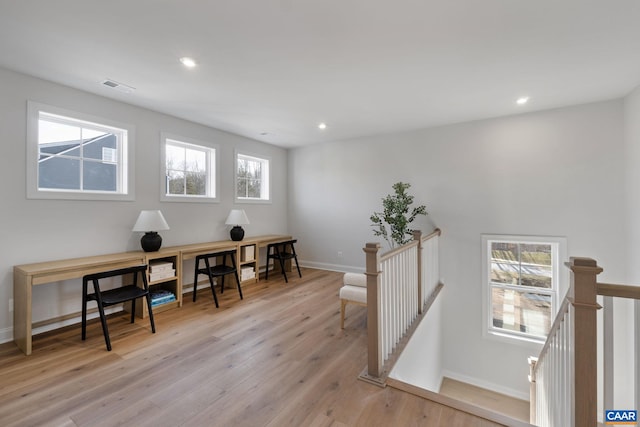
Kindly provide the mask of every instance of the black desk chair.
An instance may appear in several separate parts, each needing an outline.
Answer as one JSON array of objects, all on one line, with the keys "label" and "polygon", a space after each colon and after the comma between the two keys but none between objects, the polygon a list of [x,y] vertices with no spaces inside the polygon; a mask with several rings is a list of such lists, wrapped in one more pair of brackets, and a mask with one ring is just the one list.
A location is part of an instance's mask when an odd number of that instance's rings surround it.
[{"label": "black desk chair", "polygon": [[284,276],[286,284],[288,281],[285,269],[285,261],[293,259],[295,260],[297,270],[301,279],[301,274],[294,245],[298,240],[290,240],[287,241],[269,244],[267,248],[267,266],[265,274],[265,279],[268,279],[269,270],[268,265],[270,259],[278,260],[280,265],[282,273]]},{"label": "black desk chair", "polygon": [[[193,294],[193,302],[196,302],[197,288],[197,282],[198,276],[202,274],[208,276],[213,297],[216,307],[220,307],[218,301],[214,288],[214,277],[221,277],[220,293],[224,293],[224,284],[225,276],[229,274],[234,274],[237,283],[237,287],[241,300],[243,298],[235,256],[236,250],[230,250],[206,254],[196,256],[195,264],[194,285]],[[222,257],[222,264],[211,265],[210,258]],[[200,269],[200,260],[204,261],[205,267]],[[227,265],[227,257],[230,257],[231,265]]]},{"label": "black desk chair", "polygon": [[[128,301],[131,301],[131,323],[134,323],[135,317],[135,309],[136,299],[146,297],[152,333],[155,333],[155,328],[150,295],[146,273],[147,269],[147,265],[141,265],[122,269],[107,271],[83,276],[82,321],[82,340],[86,340],[86,328],[87,306],[88,301],[96,301],[100,315],[101,322],[106,345],[108,351],[112,350],[106,319],[104,308],[110,306]],[[100,279],[121,276],[125,276],[133,274],[133,284],[129,285],[124,285],[120,287],[108,290],[100,290]],[[88,295],[88,284],[91,281],[93,285],[94,293]],[[142,288],[138,286],[138,274],[142,277]]]}]

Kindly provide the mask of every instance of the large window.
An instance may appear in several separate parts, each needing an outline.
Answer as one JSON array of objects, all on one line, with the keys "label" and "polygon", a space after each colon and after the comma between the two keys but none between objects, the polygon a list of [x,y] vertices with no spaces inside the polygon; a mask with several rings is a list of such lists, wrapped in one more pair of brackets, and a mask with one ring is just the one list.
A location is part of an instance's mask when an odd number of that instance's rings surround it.
[{"label": "large window", "polygon": [[163,175],[164,189],[162,200],[169,201],[216,201],[216,148],[205,143],[182,137],[175,137],[163,133],[162,137],[163,143],[164,171]]},{"label": "large window", "polygon": [[30,102],[29,107],[28,156],[27,178],[29,198],[71,198],[106,199],[129,198],[129,152],[128,148],[130,132],[125,126],[119,126],[98,118],[89,118],[85,115]]},{"label": "large window", "polygon": [[560,253],[565,251],[564,238],[545,238],[525,236],[483,236],[483,245],[485,300],[484,308],[486,331],[493,334],[540,341],[545,340],[555,316],[560,285]]},{"label": "large window", "polygon": [[245,201],[270,201],[269,178],[269,159],[262,158],[238,153],[236,153],[236,200],[240,202]]}]

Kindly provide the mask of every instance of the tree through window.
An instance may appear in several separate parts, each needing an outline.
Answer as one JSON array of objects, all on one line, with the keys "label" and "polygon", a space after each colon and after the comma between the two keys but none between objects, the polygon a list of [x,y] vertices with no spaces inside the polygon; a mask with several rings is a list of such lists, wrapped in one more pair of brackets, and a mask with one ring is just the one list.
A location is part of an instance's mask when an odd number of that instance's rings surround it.
[{"label": "tree through window", "polygon": [[163,200],[169,200],[173,197],[200,199],[214,199],[216,195],[215,172],[215,165],[216,149],[206,146],[171,138],[164,136],[165,195]]},{"label": "tree through window", "polygon": [[270,160],[238,153],[236,157],[236,198],[240,200],[261,200],[265,201],[269,200],[269,161]]}]

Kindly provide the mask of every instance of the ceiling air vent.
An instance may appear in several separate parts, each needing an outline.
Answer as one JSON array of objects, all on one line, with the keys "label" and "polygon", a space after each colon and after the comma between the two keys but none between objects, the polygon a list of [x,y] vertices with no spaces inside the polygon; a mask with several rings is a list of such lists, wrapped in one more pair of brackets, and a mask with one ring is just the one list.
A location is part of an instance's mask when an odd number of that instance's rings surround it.
[{"label": "ceiling air vent", "polygon": [[115,81],[110,79],[107,79],[102,82],[103,86],[104,85],[124,93],[131,93],[136,89],[132,87]]}]

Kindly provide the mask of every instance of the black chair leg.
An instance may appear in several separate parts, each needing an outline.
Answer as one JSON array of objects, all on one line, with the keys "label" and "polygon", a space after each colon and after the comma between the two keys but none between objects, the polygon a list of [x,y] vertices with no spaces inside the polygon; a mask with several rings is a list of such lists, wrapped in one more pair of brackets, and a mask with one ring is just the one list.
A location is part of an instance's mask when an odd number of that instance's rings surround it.
[{"label": "black chair leg", "polygon": [[297,270],[299,274],[300,279],[302,277],[297,258],[297,256],[294,256],[294,258],[296,265]]},{"label": "black chair leg", "polygon": [[285,283],[288,283],[288,279],[286,273],[284,260],[281,258],[279,258],[279,260],[281,268],[282,274],[283,274],[285,279]]},{"label": "black chair leg", "polygon": [[210,285],[214,300],[217,309],[218,307],[219,309],[219,305],[217,297],[215,291],[214,287],[214,283],[213,279],[211,275],[208,275],[210,283]]},{"label": "black chair leg", "polygon": [[83,280],[83,284],[82,307],[82,319],[81,338],[83,341],[86,340],[86,332],[87,310],[87,284],[86,280]]},{"label": "black chair leg", "polygon": [[135,313],[136,299],[132,299],[134,300],[131,300],[131,314],[130,323],[134,323],[135,317]]},{"label": "black chair leg", "polygon": [[236,272],[235,270],[234,274],[236,279],[237,285],[237,286],[241,300],[243,299],[243,296],[240,281],[237,270]]},{"label": "black chair leg", "polygon": [[223,294],[224,290],[224,286],[225,276],[220,276],[221,278],[220,293]]},{"label": "black chair leg", "polygon": [[194,277],[193,288],[193,302],[196,302],[197,288],[198,269],[198,262],[196,259],[196,264]]},{"label": "black chair leg", "polygon": [[151,299],[150,295],[146,295],[145,297],[147,302],[149,316],[152,332],[153,333],[155,333],[155,325],[152,308]]},{"label": "black chair leg", "polygon": [[112,351],[109,333],[107,324],[106,317],[104,310],[104,305],[101,296],[97,279],[94,279],[94,290],[96,297],[96,301],[98,306],[101,322],[102,327],[106,345],[108,351]]}]

